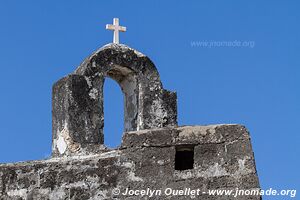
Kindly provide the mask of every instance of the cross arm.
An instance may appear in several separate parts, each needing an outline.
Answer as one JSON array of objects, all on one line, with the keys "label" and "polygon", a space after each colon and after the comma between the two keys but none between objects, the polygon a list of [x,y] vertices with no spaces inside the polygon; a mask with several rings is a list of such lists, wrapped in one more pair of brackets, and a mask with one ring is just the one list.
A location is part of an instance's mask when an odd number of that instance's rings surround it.
[{"label": "cross arm", "polygon": [[124,32],[126,31],[126,27],[120,26],[119,27],[119,31]]},{"label": "cross arm", "polygon": [[107,24],[106,27],[106,29],[110,30],[114,30],[115,28],[115,26],[110,24]]}]

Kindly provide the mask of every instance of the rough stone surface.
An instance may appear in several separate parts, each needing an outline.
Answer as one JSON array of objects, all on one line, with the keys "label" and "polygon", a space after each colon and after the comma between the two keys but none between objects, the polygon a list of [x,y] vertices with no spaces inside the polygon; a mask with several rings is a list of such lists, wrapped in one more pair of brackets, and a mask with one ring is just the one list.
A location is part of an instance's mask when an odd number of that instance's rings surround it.
[{"label": "rough stone surface", "polygon": [[103,149],[104,136],[103,129],[104,125],[103,104],[103,87],[106,76],[113,79],[120,85],[123,92],[125,101],[124,106],[125,119],[124,123],[125,131],[135,131],[147,129],[167,127],[173,127],[177,125],[177,96],[175,92],[171,92],[164,89],[160,80],[159,74],[154,64],[149,58],[133,49],[121,44],[108,44],[97,51],[89,57],[76,69],[74,73],[63,78],[53,85],[53,91],[52,111],[53,119],[53,156],[88,154],[92,151],[96,150]]},{"label": "rough stone surface", "polygon": [[[249,133],[244,126],[231,124],[203,126],[177,126],[177,98],[176,93],[165,90],[162,85],[156,68],[148,57],[124,45],[114,44],[109,44],[98,50],[89,57],[71,74],[57,81],[53,87],[53,121],[52,158],[45,160],[24,162],[9,164],[0,164],[0,200],[91,200],[114,199],[224,199],[260,199],[260,196],[213,196],[203,192],[207,192],[211,189],[259,189],[259,185]],[[106,76],[118,82],[124,94],[124,132],[121,146],[116,149],[108,149],[104,145],[103,87]],[[150,198],[149,194],[144,196],[126,195],[117,195],[113,193],[118,190],[122,193],[128,189],[133,190],[155,190],[157,195]],[[170,195],[164,194],[170,189],[177,190],[200,190],[199,195]]]},{"label": "rough stone surface", "polygon": [[[249,135],[245,127],[238,125],[217,125],[213,126],[189,126],[174,128],[166,128],[129,132],[124,134],[121,148],[97,154],[66,157],[55,157],[48,160],[26,162],[13,164],[0,164],[0,192],[2,200],[12,199],[16,200],[35,199],[51,199],[55,200],[66,199],[90,200],[95,199],[149,199],[149,197],[113,195],[113,189],[117,188],[124,193],[127,188],[134,189],[159,189],[163,190],[167,188],[178,189],[190,188],[205,191],[212,189],[252,189],[259,188],[258,180]],[[180,171],[174,169],[176,148],[184,145],[194,145],[194,164],[193,169]],[[202,194],[194,199],[260,199],[260,196],[242,196],[235,198],[228,196],[211,196]],[[153,199],[192,199],[194,196],[167,196],[163,194]]]}]

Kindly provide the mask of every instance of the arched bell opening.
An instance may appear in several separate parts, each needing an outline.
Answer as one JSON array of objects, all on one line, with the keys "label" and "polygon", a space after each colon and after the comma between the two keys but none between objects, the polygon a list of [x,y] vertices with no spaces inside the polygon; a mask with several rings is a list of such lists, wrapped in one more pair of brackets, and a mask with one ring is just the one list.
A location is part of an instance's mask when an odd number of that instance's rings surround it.
[{"label": "arched bell opening", "polygon": [[117,66],[110,70],[105,74],[105,77],[108,77],[116,81],[119,85],[123,93],[124,105],[124,127],[123,132],[133,131],[137,130],[138,106],[139,106],[138,101],[138,83],[137,78],[134,72],[131,70],[127,68],[119,66]]},{"label": "arched bell opening", "polygon": [[108,77],[107,76],[104,80],[103,93],[103,113],[104,117],[103,138],[104,144],[106,147],[113,148],[120,146],[123,134],[124,128],[124,96],[119,84],[114,80]]}]

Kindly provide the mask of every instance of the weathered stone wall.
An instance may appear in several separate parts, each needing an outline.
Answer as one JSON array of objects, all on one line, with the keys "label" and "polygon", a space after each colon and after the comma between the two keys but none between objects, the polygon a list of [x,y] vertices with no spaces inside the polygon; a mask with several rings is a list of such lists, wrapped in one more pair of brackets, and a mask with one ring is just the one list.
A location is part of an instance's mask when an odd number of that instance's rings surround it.
[{"label": "weathered stone wall", "polygon": [[[244,189],[259,188],[259,184],[249,134],[243,125],[216,125],[212,126],[189,126],[174,128],[166,128],[129,132],[124,134],[122,143],[119,149],[82,156],[62,157],[57,157],[45,160],[0,165],[0,200],[41,200],[45,199],[58,200],[66,199],[79,200],[126,199],[149,199],[149,197],[113,195],[113,189],[118,188],[122,193],[128,188],[133,189],[153,189],[162,190],[166,188],[181,189],[189,188],[203,191],[220,188],[233,189],[237,188]],[[193,169],[183,170],[175,170],[175,157],[177,148],[186,145],[194,146],[194,162]],[[162,195],[151,199],[260,199],[260,197],[240,196],[236,198],[229,196],[210,196],[203,194],[195,197],[181,196],[166,196]]]},{"label": "weathered stone wall", "polygon": [[[115,195],[116,191],[124,192],[128,189],[133,190],[149,190],[164,191],[167,187],[175,190],[186,189],[199,190],[204,193],[211,189],[257,189],[259,186],[249,134],[243,126],[237,125],[191,126],[177,127],[177,97],[176,93],[164,89],[160,80],[159,74],[155,66],[148,57],[124,45],[116,44],[108,44],[98,50],[86,59],[74,72],[56,82],[53,87],[52,112],[53,118],[52,158],[46,160],[25,162],[12,164],[0,164],[0,200],[90,200],[113,199],[149,199],[149,196]],[[111,150],[104,146],[103,86],[106,76],[114,79],[120,86],[124,95],[124,110],[125,116],[124,123],[125,133],[120,148]],[[163,193],[150,199],[260,199],[260,196],[240,196],[236,198],[229,196],[212,196],[202,193],[196,196],[167,196]]]},{"label": "weathered stone wall", "polygon": [[160,79],[158,71],[152,61],[146,56],[127,46],[119,44],[108,44],[98,50],[90,56],[71,74],[61,79],[53,85],[52,109],[53,141],[52,150],[53,156],[64,156],[88,154],[98,149],[103,149],[104,137],[103,129],[104,125],[103,90],[104,80],[108,77],[113,79],[118,83],[124,94],[124,132],[157,128],[177,126],[177,97],[176,93],[164,89]]}]

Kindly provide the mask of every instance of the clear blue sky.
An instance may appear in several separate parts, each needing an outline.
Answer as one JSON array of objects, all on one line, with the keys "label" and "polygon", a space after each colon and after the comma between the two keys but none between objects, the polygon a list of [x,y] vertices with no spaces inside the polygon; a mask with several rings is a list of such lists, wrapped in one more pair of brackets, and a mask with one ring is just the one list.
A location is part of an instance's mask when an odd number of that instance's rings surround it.
[{"label": "clear blue sky", "polygon": [[[101,46],[112,41],[112,31],[105,31],[105,24],[111,23],[113,17],[119,17],[121,24],[127,26],[128,31],[121,34],[121,42],[142,52],[151,58],[159,69],[164,88],[178,92],[179,125],[198,125],[224,123],[237,123],[246,125],[251,134],[261,186],[267,188],[291,189],[296,187],[300,191],[300,133],[299,129],[300,121],[300,30],[299,26],[300,16],[300,5],[299,1],[170,1],[98,1],[94,0],[84,1],[28,1],[2,0],[0,7],[0,54],[1,58],[0,99],[0,162],[11,162],[46,158],[51,152],[51,88],[53,83],[74,70],[84,58]],[[106,113],[106,143],[111,146],[119,144],[122,131],[122,96],[117,84],[109,80],[105,85]],[[191,47],[192,41],[226,41],[252,41],[256,44],[252,47],[215,46],[211,47]]]}]

